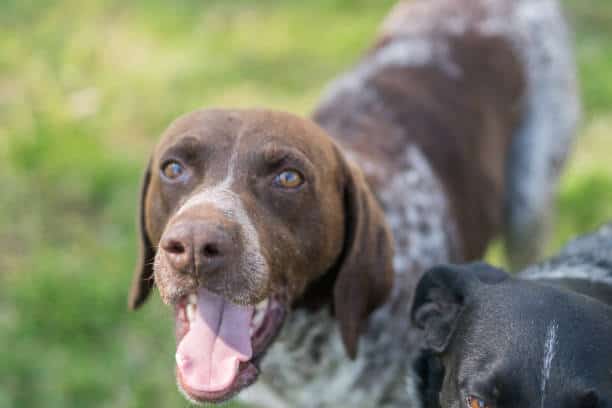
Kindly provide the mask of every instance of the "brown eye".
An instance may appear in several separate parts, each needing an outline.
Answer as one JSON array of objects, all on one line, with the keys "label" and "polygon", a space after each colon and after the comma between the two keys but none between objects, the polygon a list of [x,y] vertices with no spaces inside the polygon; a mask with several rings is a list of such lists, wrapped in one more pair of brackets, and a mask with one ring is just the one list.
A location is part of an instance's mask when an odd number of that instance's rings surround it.
[{"label": "brown eye", "polygon": [[162,170],[163,174],[167,179],[171,180],[175,180],[182,176],[185,172],[185,167],[176,161],[172,160],[167,162],[162,166]]},{"label": "brown eye", "polygon": [[274,182],[277,185],[284,188],[293,189],[298,187],[303,184],[303,179],[302,175],[298,172],[294,170],[286,170],[276,176]]},{"label": "brown eye", "polygon": [[478,398],[473,396],[469,396],[467,399],[467,403],[469,408],[492,408],[489,404],[482,400]]}]

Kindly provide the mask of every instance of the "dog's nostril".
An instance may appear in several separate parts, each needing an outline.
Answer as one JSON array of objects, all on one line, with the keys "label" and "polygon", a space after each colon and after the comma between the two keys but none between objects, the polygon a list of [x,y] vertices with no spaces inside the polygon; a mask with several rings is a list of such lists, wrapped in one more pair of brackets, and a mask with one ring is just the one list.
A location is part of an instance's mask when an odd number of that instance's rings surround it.
[{"label": "dog's nostril", "polygon": [[185,251],[185,247],[181,242],[173,240],[167,242],[164,248],[167,252],[177,255],[183,254]]},{"label": "dog's nostril", "polygon": [[202,248],[202,253],[205,257],[210,258],[216,257],[216,256],[220,255],[220,251],[217,245],[215,244],[207,244]]}]

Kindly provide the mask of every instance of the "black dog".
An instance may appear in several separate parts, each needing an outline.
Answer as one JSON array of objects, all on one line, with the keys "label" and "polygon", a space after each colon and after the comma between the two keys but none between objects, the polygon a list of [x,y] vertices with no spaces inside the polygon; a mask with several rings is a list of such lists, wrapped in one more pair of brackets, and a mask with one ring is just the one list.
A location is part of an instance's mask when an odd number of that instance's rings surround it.
[{"label": "black dog", "polygon": [[532,408],[589,408],[612,407],[612,285],[612,223],[593,234],[576,240],[567,245],[558,256],[547,262],[527,269],[514,279],[503,271],[481,263],[462,266],[439,266],[427,272],[418,285],[412,312],[413,323],[424,330],[427,353],[416,365],[422,377],[421,389],[425,407],[458,408]]}]

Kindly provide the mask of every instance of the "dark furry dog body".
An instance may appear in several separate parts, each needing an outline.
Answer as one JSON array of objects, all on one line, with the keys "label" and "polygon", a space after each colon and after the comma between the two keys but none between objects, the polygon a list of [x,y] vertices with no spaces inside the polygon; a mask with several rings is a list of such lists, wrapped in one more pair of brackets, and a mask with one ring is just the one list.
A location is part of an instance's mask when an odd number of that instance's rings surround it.
[{"label": "dark furry dog body", "polygon": [[471,264],[463,266],[440,266],[429,271],[418,286],[413,313],[416,324],[423,327],[428,351],[417,364],[422,377],[421,389],[426,408],[491,407],[540,407],[597,408],[610,407],[612,403],[612,265],[612,225],[606,225],[595,233],[570,242],[555,258],[529,268],[513,278],[502,271],[484,264]]}]

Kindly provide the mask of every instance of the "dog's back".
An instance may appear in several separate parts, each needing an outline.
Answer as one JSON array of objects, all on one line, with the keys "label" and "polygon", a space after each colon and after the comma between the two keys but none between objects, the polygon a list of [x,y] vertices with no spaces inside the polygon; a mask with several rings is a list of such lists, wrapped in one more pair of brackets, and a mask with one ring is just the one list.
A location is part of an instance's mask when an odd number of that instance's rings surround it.
[{"label": "dog's back", "polygon": [[554,0],[419,0],[400,2],[384,23],[378,41],[357,66],[331,84],[315,116],[316,120],[353,152],[385,204],[382,179],[407,167],[406,152],[416,150],[425,157],[448,199],[448,211],[456,221],[455,231],[446,231],[447,253],[453,261],[479,258],[493,236],[504,230],[510,259],[517,266],[532,262],[539,254],[545,239],[558,178],[574,137],[579,114],[575,67],[568,33],[558,2]]}]

